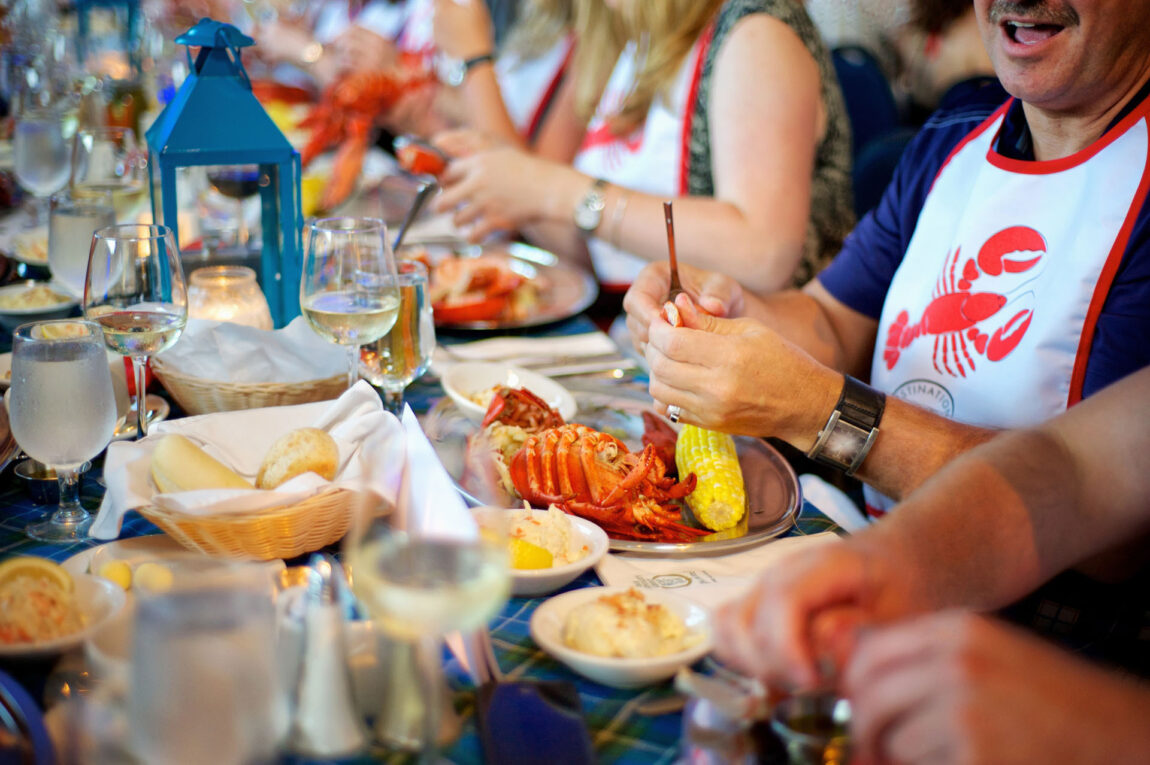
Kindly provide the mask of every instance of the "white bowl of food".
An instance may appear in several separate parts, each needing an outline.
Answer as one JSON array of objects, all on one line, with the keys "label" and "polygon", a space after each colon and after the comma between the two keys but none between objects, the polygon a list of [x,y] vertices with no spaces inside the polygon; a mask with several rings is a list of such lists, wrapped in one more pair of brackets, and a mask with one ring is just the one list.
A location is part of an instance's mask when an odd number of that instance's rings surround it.
[{"label": "white bowl of food", "polygon": [[576,413],[577,407],[573,396],[562,385],[547,377],[509,364],[494,362],[462,362],[451,365],[442,377],[443,387],[452,400],[467,418],[477,423],[481,422],[489,406],[496,387],[505,386],[515,389],[526,389],[537,395],[551,407],[559,412],[565,421],[570,421]]},{"label": "white bowl of food", "polygon": [[624,587],[590,587],[563,593],[546,601],[537,608],[530,619],[530,635],[543,650],[582,676],[605,685],[618,688],[638,688],[669,680],[682,667],[690,666],[711,651],[714,642],[713,623],[709,613],[701,606],[661,590],[637,590]]},{"label": "white bowl of food", "polygon": [[[114,619],[125,607],[126,595],[122,588],[107,580],[87,574],[75,574],[70,576],[73,584],[71,592],[63,596],[54,590],[41,590],[34,596],[29,592],[18,592],[19,587],[39,588],[34,577],[24,578],[9,594],[12,598],[0,620],[0,660],[38,659],[57,655],[76,647]],[[16,637],[16,632],[32,633],[32,638]],[[44,597],[49,593],[52,600],[45,602]],[[4,589],[14,586],[9,582]],[[39,638],[36,633],[45,634]]]},{"label": "white bowl of food", "polygon": [[484,520],[496,513],[503,514],[507,533],[511,539],[512,595],[526,597],[550,593],[568,584],[599,562],[608,550],[609,540],[605,532],[597,525],[584,519],[570,515],[555,507],[547,510],[527,509],[518,510],[487,507],[475,510],[479,524],[484,526]]},{"label": "white bowl of food", "polygon": [[28,281],[0,287],[0,325],[11,330],[24,323],[45,320],[67,318],[73,311],[80,301],[63,287],[54,283]]}]

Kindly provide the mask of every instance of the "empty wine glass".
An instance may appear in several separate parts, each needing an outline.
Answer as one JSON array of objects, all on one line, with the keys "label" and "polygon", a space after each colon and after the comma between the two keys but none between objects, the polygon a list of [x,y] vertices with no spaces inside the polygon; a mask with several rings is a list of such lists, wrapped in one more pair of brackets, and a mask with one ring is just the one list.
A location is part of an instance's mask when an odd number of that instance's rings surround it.
[{"label": "empty wine glass", "polygon": [[55,469],[59,486],[59,505],[49,519],[26,526],[26,535],[40,541],[65,543],[85,540],[92,519],[79,502],[79,467],[102,451],[110,441],[116,418],[116,406],[100,328],[92,323],[78,320],[58,320],[21,325],[14,331],[9,419],[13,436],[22,449],[33,458]]},{"label": "empty wine glass", "polygon": [[139,425],[136,437],[143,438],[147,432],[146,403],[145,376],[148,357],[173,346],[184,329],[187,318],[187,295],[184,276],[173,232],[164,225],[122,224],[97,230],[92,238],[83,303],[85,317],[98,323],[103,330],[107,347],[132,359],[135,376],[134,407]]},{"label": "empty wine glass", "polygon": [[33,228],[42,224],[48,196],[62,189],[67,182],[70,168],[70,152],[68,144],[75,130],[75,116],[62,104],[57,103],[47,106],[29,106],[19,113],[15,122],[13,147],[14,167],[17,180],[33,197],[29,206],[30,216],[26,226]]},{"label": "empty wine glass", "polygon": [[397,277],[400,299],[399,311],[395,324],[387,334],[376,342],[363,346],[360,353],[361,371],[366,379],[383,392],[385,404],[392,413],[399,415],[403,408],[405,388],[428,369],[436,343],[432,310],[428,297],[428,271],[421,262],[402,260],[397,263]]},{"label": "empty wine glass", "polygon": [[74,198],[80,200],[99,198],[110,192],[118,218],[125,221],[136,209],[143,198],[146,188],[144,175],[146,166],[143,153],[131,128],[114,126],[79,130],[76,134],[71,155],[69,184]]},{"label": "empty wine glass", "polygon": [[399,292],[397,284],[395,259],[388,243],[384,224],[378,219],[341,217],[316,220],[309,226],[301,284],[300,302],[302,312],[311,326],[321,337],[348,348],[348,388],[358,379],[360,346],[385,336],[395,323],[399,308]]},{"label": "empty wine glass", "polygon": [[[365,492],[344,542],[344,560],[357,598],[372,616],[375,624],[416,662],[416,686],[391,695],[419,708],[409,714],[422,722],[417,739],[399,738],[383,742],[401,748],[419,748],[422,762],[435,762],[443,703],[442,639],[451,632],[471,632],[485,627],[507,601],[510,590],[510,572],[504,513],[493,515],[490,524],[485,521],[483,533],[445,535],[427,530],[423,521],[401,506],[392,513],[372,492]],[[397,711],[384,708],[383,717],[394,716]],[[371,469],[371,456],[366,454],[365,472]],[[377,734],[382,732],[377,720]]]}]

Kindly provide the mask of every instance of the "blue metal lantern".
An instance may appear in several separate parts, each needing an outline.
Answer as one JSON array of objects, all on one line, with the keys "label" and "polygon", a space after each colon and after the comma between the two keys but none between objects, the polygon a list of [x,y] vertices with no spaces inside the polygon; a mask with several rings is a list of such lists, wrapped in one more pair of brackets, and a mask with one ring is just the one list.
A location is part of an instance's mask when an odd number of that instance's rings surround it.
[{"label": "blue metal lantern", "polygon": [[170,226],[178,236],[176,176],[178,167],[221,165],[259,165],[260,174],[262,245],[260,277],[276,327],[282,326],[298,315],[302,252],[301,169],[299,154],[274,124],[252,92],[251,85],[241,61],[240,49],[255,42],[231,25],[205,18],[176,39],[177,43],[201,48],[193,65],[188,51],[191,72],[171,101],[146,132],[154,221]]}]

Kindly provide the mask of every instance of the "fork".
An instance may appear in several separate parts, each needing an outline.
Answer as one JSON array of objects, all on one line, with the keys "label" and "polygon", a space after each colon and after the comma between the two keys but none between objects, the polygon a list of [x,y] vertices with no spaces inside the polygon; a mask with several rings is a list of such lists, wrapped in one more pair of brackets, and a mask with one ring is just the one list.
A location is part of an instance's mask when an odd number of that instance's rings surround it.
[{"label": "fork", "polygon": [[684,291],[681,285],[678,272],[673,223],[672,201],[665,201],[663,205],[665,217],[669,256],[670,276],[670,287],[667,298],[668,302],[673,302],[678,295]]}]

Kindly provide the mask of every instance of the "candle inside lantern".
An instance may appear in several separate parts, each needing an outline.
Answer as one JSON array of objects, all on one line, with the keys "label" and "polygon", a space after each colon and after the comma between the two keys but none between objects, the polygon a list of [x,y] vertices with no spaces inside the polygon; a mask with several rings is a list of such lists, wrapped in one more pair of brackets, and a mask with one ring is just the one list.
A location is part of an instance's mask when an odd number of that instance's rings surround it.
[{"label": "candle inside lantern", "polygon": [[212,266],[198,269],[192,272],[188,291],[189,317],[223,321],[270,330],[274,328],[267,300],[257,284],[255,270],[241,266]]}]

